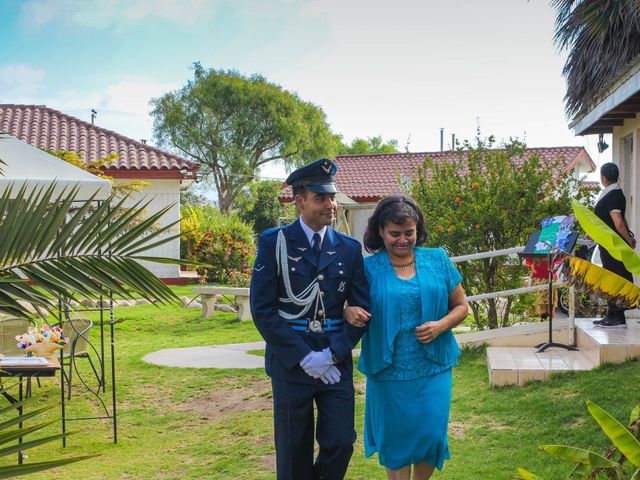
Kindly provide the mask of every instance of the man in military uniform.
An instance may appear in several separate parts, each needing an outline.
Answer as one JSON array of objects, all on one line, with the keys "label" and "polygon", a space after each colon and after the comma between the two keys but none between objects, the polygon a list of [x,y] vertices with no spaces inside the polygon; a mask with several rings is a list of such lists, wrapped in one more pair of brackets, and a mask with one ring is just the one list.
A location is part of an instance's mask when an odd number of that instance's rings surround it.
[{"label": "man in military uniform", "polygon": [[[250,291],[252,315],[256,326],[266,342],[265,368],[272,381],[277,474],[278,480],[343,479],[346,472],[355,442],[353,368],[351,352],[366,328],[355,328],[341,319],[345,302],[369,311],[369,298],[360,242],[331,228],[336,212],[334,176],[337,170],[335,163],[327,159],[321,159],[293,172],[285,181],[292,187],[294,198],[300,217],[290,225],[265,231],[260,235]],[[314,426],[319,446],[319,453],[314,462]],[[314,401],[318,412],[318,422],[314,425]]]}]

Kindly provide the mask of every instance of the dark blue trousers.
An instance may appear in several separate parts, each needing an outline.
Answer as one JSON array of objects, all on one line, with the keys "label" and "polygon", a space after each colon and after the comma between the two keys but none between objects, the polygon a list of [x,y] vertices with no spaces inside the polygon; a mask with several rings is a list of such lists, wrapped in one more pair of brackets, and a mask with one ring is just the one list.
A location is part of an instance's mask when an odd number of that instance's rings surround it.
[{"label": "dark blue trousers", "polygon": [[[352,454],[356,435],[354,428],[354,390],[352,378],[345,375],[338,384],[332,385],[294,383],[272,378],[277,475],[277,480],[343,480]],[[319,453],[314,462],[314,428],[319,447]],[[317,422],[314,421],[314,401],[318,411]]]},{"label": "dark blue trousers", "polygon": [[[601,247],[600,250],[601,261],[604,268],[624,278],[633,283],[633,276],[626,268],[622,262],[612,257],[605,249]],[[607,301],[607,315],[613,318],[617,318],[621,320],[625,320],[624,311],[627,309],[619,307],[614,301]]]}]

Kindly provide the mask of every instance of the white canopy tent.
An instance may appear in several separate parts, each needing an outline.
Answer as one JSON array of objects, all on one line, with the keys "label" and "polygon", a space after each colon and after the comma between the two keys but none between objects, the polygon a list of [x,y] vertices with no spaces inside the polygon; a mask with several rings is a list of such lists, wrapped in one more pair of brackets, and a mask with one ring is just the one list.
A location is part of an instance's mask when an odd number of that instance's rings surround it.
[{"label": "white canopy tent", "polygon": [[13,192],[17,192],[23,185],[27,185],[27,193],[42,187],[48,187],[55,182],[54,198],[58,198],[63,191],[68,191],[75,186],[78,190],[76,200],[81,201],[90,199],[95,194],[94,200],[105,200],[111,195],[111,185],[109,180],[98,177],[87,172],[44,151],[30,145],[9,134],[0,132],[0,159],[5,163],[0,165],[0,169],[4,172],[0,176],[0,196],[11,186]]}]

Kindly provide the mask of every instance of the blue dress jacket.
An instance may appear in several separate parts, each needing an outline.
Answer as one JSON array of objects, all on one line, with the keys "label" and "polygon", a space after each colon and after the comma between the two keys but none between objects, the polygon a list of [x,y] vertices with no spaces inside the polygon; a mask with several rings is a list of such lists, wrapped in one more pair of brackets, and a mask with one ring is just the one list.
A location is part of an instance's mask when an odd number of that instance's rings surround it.
[{"label": "blue dress jacket", "polygon": [[[301,383],[316,383],[321,381],[309,377],[298,364],[308,353],[330,347],[337,357],[342,375],[352,377],[353,367],[351,352],[367,329],[357,328],[345,322],[337,331],[318,333],[294,330],[284,317],[279,314],[279,310],[291,314],[300,312],[301,307],[288,303],[280,302],[279,297],[286,297],[282,275],[278,275],[276,260],[276,244],[278,233],[281,229],[286,240],[288,259],[288,272],[293,292],[298,296],[316,277],[319,281],[327,319],[341,319],[346,300],[351,305],[369,309],[369,290],[365,276],[361,244],[351,237],[328,227],[324,237],[318,263],[298,219],[290,225],[265,231],[259,237],[258,250],[252,277],[250,293],[251,311],[255,325],[266,342],[265,365],[266,374],[274,378]],[[303,318],[309,317],[313,311],[313,307]]]},{"label": "blue dress jacket", "polygon": [[[395,338],[400,329],[400,298],[396,295],[389,295],[389,288],[393,288],[397,277],[385,249],[365,259],[365,272],[370,285],[371,317],[368,330],[362,340],[362,349],[357,368],[366,375],[373,375],[391,365]],[[449,295],[463,279],[444,250],[440,248],[424,248],[416,247],[415,251],[417,280],[419,285],[422,310],[420,324],[430,321],[439,320],[449,312]],[[455,365],[460,354],[460,350],[452,332],[448,330],[432,341],[423,345],[426,356],[432,361],[438,364],[451,366]]]}]

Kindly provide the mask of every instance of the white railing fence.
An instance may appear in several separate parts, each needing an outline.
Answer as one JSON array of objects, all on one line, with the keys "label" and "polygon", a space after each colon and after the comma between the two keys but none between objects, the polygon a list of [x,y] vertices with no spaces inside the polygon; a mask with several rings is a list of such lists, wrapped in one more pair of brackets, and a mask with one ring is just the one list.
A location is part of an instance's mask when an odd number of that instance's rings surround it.
[{"label": "white railing fence", "polygon": [[[539,285],[507,290],[485,293],[466,297],[467,301],[477,301],[495,298],[502,298],[522,294],[531,293],[548,289],[548,285]],[[519,246],[506,249],[485,252],[473,254],[451,257],[453,263],[459,263],[487,258],[510,255],[514,255],[524,251],[525,246]],[[575,294],[574,287],[569,286],[569,317],[573,325],[575,316]],[[554,282],[554,287],[563,287],[567,286],[563,281]]]}]

